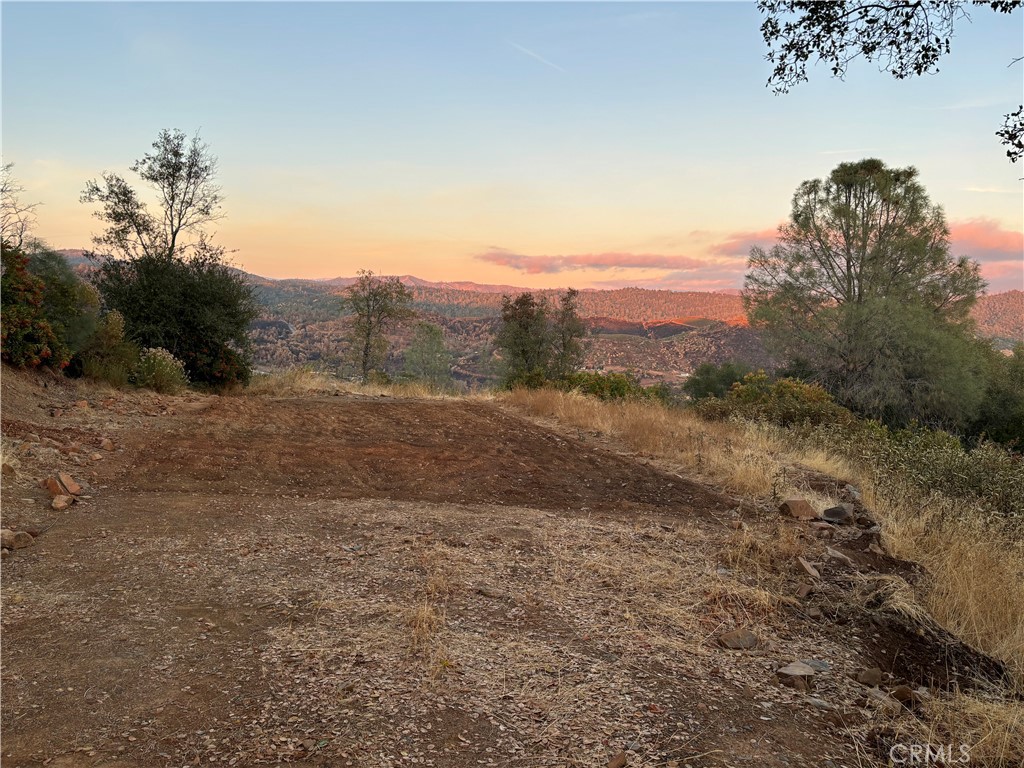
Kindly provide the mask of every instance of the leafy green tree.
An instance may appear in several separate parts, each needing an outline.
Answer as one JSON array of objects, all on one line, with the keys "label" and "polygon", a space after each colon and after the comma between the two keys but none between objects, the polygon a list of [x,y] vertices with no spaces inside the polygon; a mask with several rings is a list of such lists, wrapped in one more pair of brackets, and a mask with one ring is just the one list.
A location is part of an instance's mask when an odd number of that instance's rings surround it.
[{"label": "leafy green tree", "polygon": [[89,180],[81,201],[102,206],[94,215],[106,224],[106,230],[93,239],[103,252],[95,256],[99,264],[94,282],[106,307],[123,315],[127,338],[147,348],[162,347],[184,363],[190,381],[212,387],[247,382],[250,375],[248,325],[259,313],[252,291],[239,272],[226,264],[224,248],[213,244],[205,228],[221,218],[221,193],[215,182],[217,161],[197,135],[189,141],[183,132],[163,130],[152,149],[130,168],[153,193],[159,210],[153,213],[137,191],[119,174],[103,173],[102,183]]},{"label": "leafy green tree", "polygon": [[515,299],[503,295],[501,321],[495,342],[501,353],[504,385],[511,388],[516,386],[539,387],[550,381],[565,380],[581,367],[586,350],[586,329],[578,313],[578,292],[570,288],[559,300],[553,312],[545,297],[536,298],[532,293],[519,294]]},{"label": "leafy green tree", "polygon": [[79,353],[94,333],[99,319],[100,299],[96,289],[76,275],[63,256],[40,242],[30,240],[26,249],[28,253],[28,269],[43,281],[43,310],[52,327],[73,355]]},{"label": "leafy green tree", "polygon": [[376,276],[372,271],[360,270],[358,280],[344,291],[343,310],[354,315],[348,334],[352,359],[360,372],[363,382],[368,382],[372,373],[381,371],[387,354],[388,346],[386,332],[402,321],[411,318],[414,314],[411,306],[413,295],[397,277]]},{"label": "leafy green tree", "polygon": [[[761,33],[769,49],[766,59],[774,66],[768,84],[781,94],[807,79],[808,62],[825,63],[835,77],[844,78],[849,63],[860,57],[875,63],[898,79],[938,72],[939,59],[950,53],[955,23],[970,20],[965,9],[970,5],[985,6],[996,12],[1010,14],[1021,7],[1021,0],[936,0],[908,2],[904,0],[843,0],[824,2],[817,0],[759,0],[758,6],[764,18]],[[1007,155],[1014,163],[1024,155],[1024,109],[1023,105],[1013,112],[1005,115],[1003,125],[996,133],[1007,148]]]},{"label": "leafy green tree", "polygon": [[974,435],[982,435],[992,440],[1013,446],[1018,452],[1024,449],[1024,344],[1018,344],[1009,356],[996,352],[992,353],[988,382],[984,396],[970,431]]},{"label": "leafy green tree", "polygon": [[582,368],[587,350],[585,325],[579,315],[578,302],[579,291],[571,288],[559,298],[559,303],[555,311],[551,336],[552,346],[550,376],[556,379],[562,379]]},{"label": "leafy green tree", "polygon": [[683,385],[683,391],[691,398],[695,400],[707,397],[714,397],[721,398],[727,395],[733,384],[742,381],[747,374],[751,373],[751,368],[743,363],[727,362],[721,365],[706,363],[699,365],[694,372]]},{"label": "leafy green tree", "polygon": [[969,311],[983,285],[976,262],[950,256],[948,231],[942,210],[931,203],[913,168],[894,169],[875,159],[839,165],[826,179],[803,182],[794,196],[790,221],[779,229],[778,244],[767,251],[756,246],[750,253],[743,300],[752,324],[765,328],[769,343],[796,368],[806,370],[842,404],[862,414],[901,424],[916,420],[931,423],[962,423],[981,399],[983,371],[980,348],[971,341]]},{"label": "leafy green tree", "polygon": [[510,388],[518,386],[540,387],[548,380],[553,348],[548,304],[544,296],[538,299],[532,293],[521,293],[514,299],[507,296],[502,297],[501,323],[494,341],[502,356],[503,383]]},{"label": "leafy green tree", "polygon": [[441,387],[451,382],[450,365],[451,356],[445,345],[442,329],[436,325],[425,322],[417,323],[413,338],[404,353],[404,373],[411,378],[428,382],[434,386]]},{"label": "leafy green tree", "polygon": [[0,264],[2,268],[0,279],[0,355],[5,362],[17,367],[50,367],[60,370],[66,366],[70,358],[70,353],[46,318],[44,307],[44,285],[41,279],[32,274],[28,268],[28,257],[17,247],[4,240],[0,242]]}]

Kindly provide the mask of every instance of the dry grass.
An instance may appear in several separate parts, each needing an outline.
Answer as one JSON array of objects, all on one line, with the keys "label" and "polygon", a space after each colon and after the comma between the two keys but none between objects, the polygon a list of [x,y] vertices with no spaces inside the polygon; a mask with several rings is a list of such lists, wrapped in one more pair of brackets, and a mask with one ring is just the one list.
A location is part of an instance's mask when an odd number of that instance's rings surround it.
[{"label": "dry grass", "polygon": [[[963,502],[927,498],[912,490],[898,494],[876,492],[871,475],[835,453],[797,443],[782,429],[757,424],[706,422],[688,412],[651,403],[609,403],[571,393],[544,391],[516,391],[503,396],[504,401],[529,414],[558,421],[578,429],[618,439],[629,449],[674,464],[682,471],[746,496],[769,501],[796,491],[820,508],[833,500],[794,487],[790,480],[806,469],[853,482],[863,490],[866,503],[882,523],[886,544],[897,556],[922,564],[931,576],[920,595],[899,578],[883,585],[886,606],[914,620],[926,609],[935,620],[973,646],[1004,661],[1016,676],[1018,692],[1024,691],[1024,543],[1010,535],[965,522]],[[1007,697],[985,701],[962,694],[938,702],[930,709],[932,736],[973,745],[972,764],[997,766],[1024,765],[1024,706]],[[770,614],[782,599],[774,588],[786,563],[790,563],[803,545],[788,528],[782,528],[769,540],[745,531],[737,532],[723,554],[729,565],[756,576],[758,585],[746,593],[735,583],[726,595],[709,597],[727,607],[740,621]]]},{"label": "dry grass", "polygon": [[532,415],[550,418],[587,432],[606,435],[619,439],[632,451],[671,462],[691,476],[696,476],[738,494],[760,498],[795,490],[779,482],[780,478],[794,475],[793,467],[802,467],[844,478],[850,476],[852,470],[841,457],[819,449],[803,450],[787,442],[783,431],[748,423],[727,423],[706,421],[685,410],[647,402],[605,402],[573,392],[543,390],[516,390],[501,396],[504,401]]},{"label": "dry grass", "polygon": [[346,394],[374,397],[383,396],[404,397],[424,399],[444,399],[456,396],[424,382],[399,382],[388,384],[364,384],[339,378],[330,374],[314,370],[306,365],[278,371],[255,375],[247,388],[239,390],[234,394],[270,397]]},{"label": "dry grass", "polygon": [[[927,504],[893,504],[880,500],[874,508],[883,519],[887,542],[896,555],[922,564],[931,575],[930,588],[923,597],[925,606],[941,624],[972,645],[1008,663],[1015,674],[1020,686],[1024,691],[1024,544],[1009,536],[949,515],[954,503],[947,500],[933,500]],[[869,491],[868,502],[875,503]]]}]

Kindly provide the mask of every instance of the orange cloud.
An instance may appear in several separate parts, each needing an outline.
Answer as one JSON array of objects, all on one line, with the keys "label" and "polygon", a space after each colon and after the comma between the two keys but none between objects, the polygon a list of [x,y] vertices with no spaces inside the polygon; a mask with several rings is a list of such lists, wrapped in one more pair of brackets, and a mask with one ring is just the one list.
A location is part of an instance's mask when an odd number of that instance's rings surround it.
[{"label": "orange cloud", "polygon": [[574,269],[606,270],[611,269],[656,269],[695,270],[709,266],[708,261],[697,258],[675,255],[618,253],[613,252],[593,254],[527,256],[499,248],[493,248],[487,252],[476,255],[475,259],[497,265],[511,268],[529,274],[557,273]]},{"label": "orange cloud", "polygon": [[954,252],[966,255],[975,260],[984,263],[988,261],[1003,261],[1011,259],[1024,260],[1024,232],[1004,229],[999,223],[990,219],[978,218],[950,224],[951,239]]},{"label": "orange cloud", "polygon": [[989,292],[1024,289],[1024,232],[1005,229],[996,221],[984,217],[951,223],[950,229],[953,252],[958,255],[962,254],[980,263],[982,276],[989,282]]}]

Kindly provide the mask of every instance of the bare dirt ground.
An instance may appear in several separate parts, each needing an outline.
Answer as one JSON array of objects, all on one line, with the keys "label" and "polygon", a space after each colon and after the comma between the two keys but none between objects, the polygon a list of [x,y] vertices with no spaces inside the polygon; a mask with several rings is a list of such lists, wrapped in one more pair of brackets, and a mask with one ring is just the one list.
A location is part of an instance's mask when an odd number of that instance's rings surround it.
[{"label": "bare dirt ground", "polygon": [[[533,423],[492,403],[346,396],[282,399],[112,392],[3,372],[3,436],[17,473],[3,475],[3,525],[39,535],[4,561],[2,573],[2,763],[6,767],[249,765],[358,766],[608,766],[806,766],[836,768],[878,764],[865,736],[878,714],[853,676],[866,665],[884,665],[893,683],[908,673],[897,665],[901,634],[848,608],[877,586],[871,566],[822,565],[823,577],[844,586],[818,589],[810,603],[775,599],[728,555],[742,545],[732,521],[766,532],[763,547],[774,548],[779,516],[623,453],[595,438]],[[67,511],[54,511],[37,481],[60,468],[85,485],[83,497]],[[780,686],[774,671],[793,660],[812,660],[820,666],[813,693]],[[721,631],[752,628],[761,640],[754,650],[726,650],[716,641]],[[782,576],[793,588],[807,577],[794,570]]]}]

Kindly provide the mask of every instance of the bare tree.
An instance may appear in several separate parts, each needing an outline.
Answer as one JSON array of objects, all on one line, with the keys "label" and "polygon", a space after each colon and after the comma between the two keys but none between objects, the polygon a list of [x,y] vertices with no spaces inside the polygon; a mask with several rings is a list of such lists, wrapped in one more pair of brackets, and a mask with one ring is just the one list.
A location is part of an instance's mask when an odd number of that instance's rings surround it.
[{"label": "bare tree", "polygon": [[102,173],[102,183],[89,180],[81,197],[82,203],[99,203],[103,207],[93,215],[107,225],[106,231],[92,240],[113,256],[132,259],[147,256],[183,257],[192,253],[216,250],[209,242],[205,227],[221,218],[221,189],[215,182],[217,160],[197,134],[189,140],[181,130],[162,130],[153,145],[154,153],[148,153],[129,168],[157,194],[160,210],[158,214],[151,213],[134,188],[122,176],[112,173]]},{"label": "bare tree", "polygon": [[24,192],[24,188],[14,178],[12,174],[13,163],[6,163],[0,169],[0,238],[14,248],[20,249],[24,243],[27,235],[35,223],[35,210],[39,204],[35,203],[28,204],[21,202],[19,195]]}]

